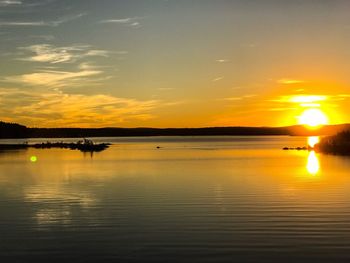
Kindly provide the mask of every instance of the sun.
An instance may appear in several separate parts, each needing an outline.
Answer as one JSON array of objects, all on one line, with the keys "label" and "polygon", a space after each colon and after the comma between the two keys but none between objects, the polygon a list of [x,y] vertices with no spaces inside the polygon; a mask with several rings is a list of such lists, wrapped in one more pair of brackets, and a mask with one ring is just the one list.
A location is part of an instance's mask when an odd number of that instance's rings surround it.
[{"label": "sun", "polygon": [[328,124],[328,118],[324,112],[322,110],[313,108],[314,109],[308,109],[303,112],[299,118],[299,124],[308,126],[314,128],[318,127],[319,126]]}]

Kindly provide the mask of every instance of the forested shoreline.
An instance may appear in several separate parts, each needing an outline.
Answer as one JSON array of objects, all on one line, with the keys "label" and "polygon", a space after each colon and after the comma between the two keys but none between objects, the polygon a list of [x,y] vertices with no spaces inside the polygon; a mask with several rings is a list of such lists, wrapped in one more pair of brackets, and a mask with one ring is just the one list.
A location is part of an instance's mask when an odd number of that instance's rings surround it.
[{"label": "forested shoreline", "polygon": [[215,127],[193,128],[30,128],[20,124],[12,123],[0,122],[0,138],[4,139],[11,138],[71,138],[94,137],[125,137],[148,136],[261,136],[282,135],[299,136],[326,135],[331,135],[341,131],[350,129],[350,124],[334,125],[328,125],[316,130],[309,129],[300,125],[284,127]]}]

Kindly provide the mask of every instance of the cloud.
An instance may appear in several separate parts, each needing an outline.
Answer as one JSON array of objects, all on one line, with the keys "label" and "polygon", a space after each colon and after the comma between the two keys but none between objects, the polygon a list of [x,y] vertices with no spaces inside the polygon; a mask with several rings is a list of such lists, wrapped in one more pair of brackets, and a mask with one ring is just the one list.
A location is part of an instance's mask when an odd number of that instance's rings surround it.
[{"label": "cloud", "polygon": [[239,101],[241,100],[248,99],[258,96],[255,94],[248,94],[244,95],[235,97],[231,97],[225,98],[222,100],[231,101]]},{"label": "cloud", "polygon": [[27,8],[43,6],[54,2],[57,0],[39,0],[35,1],[15,0],[0,0],[0,7],[20,7],[27,11]]},{"label": "cloud", "polygon": [[274,108],[270,108],[266,110],[269,111],[276,112],[279,111],[284,111],[295,110],[295,108],[291,107],[278,107]]},{"label": "cloud", "polygon": [[[25,92],[18,89],[0,89],[1,98],[0,105],[14,105],[10,108],[0,106],[0,114],[3,116],[12,116],[13,120],[34,125],[44,125],[47,127],[55,127],[62,126],[77,127],[81,126],[88,127],[95,127],[116,126],[128,122],[136,120],[145,120],[153,118],[151,111],[161,106],[162,102],[155,100],[140,100],[125,98],[121,98],[110,95],[102,94],[89,95],[79,94],[67,94],[60,92],[51,92],[29,91]],[[6,118],[11,120],[11,117]]]},{"label": "cloud", "polygon": [[47,22],[41,21],[26,22],[20,21],[0,21],[0,26],[48,26],[49,24]]},{"label": "cloud", "polygon": [[288,103],[305,104],[318,102],[325,101],[329,99],[329,96],[325,95],[289,95],[285,96],[281,96],[278,98],[271,101],[275,102]]},{"label": "cloud", "polygon": [[217,59],[216,62],[221,63],[227,63],[231,61],[227,59],[226,59]]},{"label": "cloud", "polygon": [[102,20],[101,23],[123,23],[121,24],[131,23],[133,20],[133,18],[127,18],[123,19],[114,19],[106,20]]},{"label": "cloud", "polygon": [[231,101],[236,101],[241,100],[244,98],[242,97],[228,97],[230,98],[225,98],[222,100]]},{"label": "cloud", "polygon": [[104,50],[90,50],[84,55],[89,56],[98,56],[107,57],[111,52]]},{"label": "cloud", "polygon": [[[306,95],[288,95],[280,96],[274,99],[268,100],[267,101],[270,105],[271,106],[270,111],[279,111],[296,109],[301,107],[304,108],[318,108],[326,106],[328,107],[330,105],[329,101],[336,101],[335,97],[336,98],[340,98],[338,96],[324,95],[308,95],[304,94]],[[273,102],[273,104],[270,103]]]},{"label": "cloud", "polygon": [[34,86],[36,85],[52,87],[60,87],[73,86],[84,80],[84,82],[87,78],[98,75],[103,73],[103,71],[94,69],[87,69],[83,67],[80,71],[56,71],[44,70],[37,72],[14,76],[5,77],[4,81],[9,82],[21,84]]},{"label": "cloud", "polygon": [[218,77],[216,78],[215,78],[211,81],[216,82],[224,79],[224,77]]},{"label": "cloud", "polygon": [[33,53],[35,53],[35,55],[30,57],[25,58],[21,58],[20,60],[36,62],[47,62],[55,64],[55,63],[59,63],[72,61],[75,57],[74,51],[80,51],[82,47],[62,47],[58,48],[48,44],[42,44],[38,45],[34,45],[20,49],[29,51]]},{"label": "cloud", "polygon": [[289,84],[298,84],[306,82],[302,80],[290,79],[283,78],[285,79],[281,79],[277,81],[277,83],[282,84],[288,85]]},{"label": "cloud", "polygon": [[4,26],[11,27],[56,27],[62,24],[78,19],[86,15],[85,13],[81,13],[76,15],[66,16],[61,18],[57,20],[49,21],[0,21],[0,27],[6,27]]},{"label": "cloud", "polygon": [[[21,57],[17,58],[17,60],[41,63],[45,63],[44,67],[33,72],[24,73],[20,75],[7,76],[1,79],[0,81],[20,84],[30,86],[43,86],[56,88],[85,86],[93,84],[96,85],[112,77],[110,76],[103,75],[109,67],[96,65],[91,62],[91,57],[107,57],[111,54],[127,54],[127,51],[111,52],[106,50],[96,49],[88,45],[76,45],[60,47],[48,44],[40,44],[19,48]],[[69,67],[69,71],[65,65],[67,63],[73,64],[76,69]]]},{"label": "cloud", "polygon": [[86,13],[80,13],[78,14],[72,15],[63,17],[55,21],[52,21],[47,24],[53,26],[58,26],[64,23],[66,23],[80,18],[88,14]]},{"label": "cloud", "polygon": [[350,94],[341,94],[337,95],[338,97],[345,98],[350,98]]},{"label": "cloud", "polygon": [[283,110],[294,109],[300,109],[300,107],[305,108],[324,108],[328,109],[331,107],[339,107],[338,103],[346,103],[345,101],[350,100],[350,94],[327,94],[317,95],[307,94],[303,95],[295,94],[280,96],[276,98],[265,101],[273,108],[269,109],[277,111],[277,109]]},{"label": "cloud", "polygon": [[85,57],[99,56],[106,57],[112,52],[104,50],[100,50],[92,49],[92,47],[88,45],[77,45],[61,47],[57,47],[49,44],[40,44],[36,45],[32,45],[28,47],[19,47],[20,50],[28,51],[35,54],[31,56],[17,59],[19,60],[35,62],[44,62],[53,64],[62,63],[74,62]]},{"label": "cloud", "polygon": [[0,7],[11,6],[15,5],[19,5],[23,4],[23,2],[18,0],[1,0],[0,3]]},{"label": "cloud", "polygon": [[112,19],[102,20],[98,23],[103,24],[122,24],[134,27],[140,27],[141,25],[139,21],[139,20],[144,19],[141,17],[131,17],[127,18],[117,19]]}]

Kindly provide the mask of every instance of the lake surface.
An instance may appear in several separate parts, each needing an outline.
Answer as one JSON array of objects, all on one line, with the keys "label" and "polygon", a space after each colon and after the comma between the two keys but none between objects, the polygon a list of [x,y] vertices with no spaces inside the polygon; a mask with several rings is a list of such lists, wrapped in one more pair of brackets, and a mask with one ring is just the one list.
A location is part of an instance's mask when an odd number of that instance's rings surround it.
[{"label": "lake surface", "polygon": [[34,149],[0,152],[0,262],[225,262],[329,262],[333,260],[350,261],[350,158],[317,154],[305,151],[281,151],[284,146],[294,147],[306,145],[307,137],[270,137],[203,137],[113,138],[93,139],[97,142],[113,142],[113,146],[103,152],[91,154],[62,149]]}]

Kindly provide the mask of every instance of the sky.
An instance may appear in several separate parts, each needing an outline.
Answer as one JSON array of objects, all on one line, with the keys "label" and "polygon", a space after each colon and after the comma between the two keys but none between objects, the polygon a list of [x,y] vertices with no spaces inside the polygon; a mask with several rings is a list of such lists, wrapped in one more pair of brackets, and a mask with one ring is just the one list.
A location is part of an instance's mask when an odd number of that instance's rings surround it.
[{"label": "sky", "polygon": [[350,1],[344,0],[118,0],[0,0],[0,120],[19,123],[32,127],[196,127],[219,126],[280,126],[296,124],[304,110],[317,108],[327,115],[330,124],[350,122],[350,15]]}]

